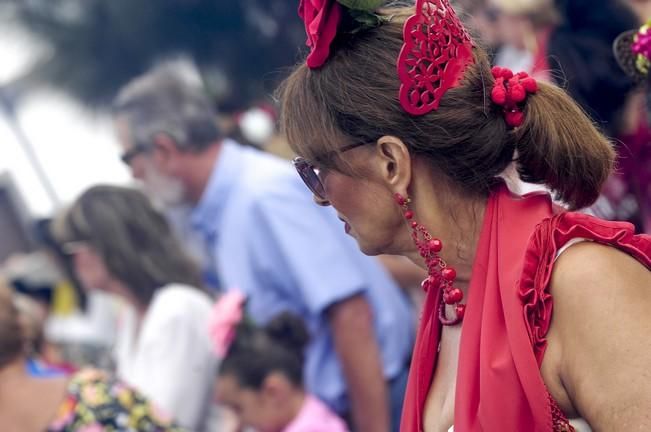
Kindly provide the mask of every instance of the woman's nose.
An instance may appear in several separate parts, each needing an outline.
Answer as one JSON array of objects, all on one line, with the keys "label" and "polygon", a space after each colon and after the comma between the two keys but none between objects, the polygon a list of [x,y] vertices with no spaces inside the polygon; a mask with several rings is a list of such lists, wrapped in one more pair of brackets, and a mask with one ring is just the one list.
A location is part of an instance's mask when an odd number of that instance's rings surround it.
[{"label": "woman's nose", "polygon": [[329,200],[320,197],[316,195],[314,195],[314,200],[317,205],[322,206],[327,206],[331,205],[329,201]]}]

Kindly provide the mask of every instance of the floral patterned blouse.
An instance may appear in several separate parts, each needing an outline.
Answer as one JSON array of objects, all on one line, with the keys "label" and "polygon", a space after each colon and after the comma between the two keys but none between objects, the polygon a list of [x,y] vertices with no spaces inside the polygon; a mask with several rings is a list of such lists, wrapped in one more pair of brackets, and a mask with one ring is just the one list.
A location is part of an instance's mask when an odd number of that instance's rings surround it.
[{"label": "floral patterned blouse", "polygon": [[85,370],[74,375],[69,383],[66,397],[59,409],[55,419],[48,428],[47,432],[182,432],[183,430],[174,424],[170,418],[159,411],[141,394],[103,372],[95,370]]}]

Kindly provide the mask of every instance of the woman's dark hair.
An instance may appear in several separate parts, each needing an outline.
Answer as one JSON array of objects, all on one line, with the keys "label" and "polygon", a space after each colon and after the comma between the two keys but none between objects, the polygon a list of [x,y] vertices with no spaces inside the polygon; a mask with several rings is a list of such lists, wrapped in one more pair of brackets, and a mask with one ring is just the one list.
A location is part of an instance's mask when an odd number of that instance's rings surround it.
[{"label": "woman's dark hair", "polygon": [[[584,113],[562,89],[541,82],[537,93],[529,96],[524,107],[525,123],[514,130],[507,128],[501,107],[492,103],[490,94],[494,81],[486,54],[481,48],[475,48],[475,64],[468,68],[460,85],[448,91],[442,99],[438,110],[416,117],[405,112],[398,100],[400,82],[394,66],[403,43],[403,22],[413,12],[413,8],[383,10],[392,19],[381,26],[353,34],[339,34],[333,47],[331,57],[321,69],[311,70],[304,64],[299,65],[281,87],[279,94],[282,103],[281,127],[294,151],[310,160],[318,160],[348,144],[374,142],[383,135],[392,135],[401,138],[413,155],[429,159],[433,170],[456,189],[467,195],[486,196],[496,178],[517,155],[518,169],[522,180],[546,185],[573,209],[593,204],[610,172],[614,157],[611,145]],[[329,168],[352,174],[341,154],[331,160]]]},{"label": "woman's dark hair", "polygon": [[13,302],[12,291],[6,286],[3,283],[0,287],[0,370],[14,361],[24,352],[24,335],[20,323],[18,311]]},{"label": "woman's dark hair", "polygon": [[235,338],[219,369],[220,376],[230,375],[234,376],[242,387],[257,390],[261,388],[267,376],[274,372],[279,372],[286,376],[294,386],[302,387],[303,375],[304,351],[309,339],[308,333],[304,323],[300,318],[289,313],[282,313],[272,320],[265,327],[259,327],[246,320],[237,326]]},{"label": "woman's dark hair", "polygon": [[201,282],[198,269],[184,253],[181,245],[176,238],[163,215],[158,212],[144,194],[135,189],[113,186],[95,186],[83,193],[62,217],[56,229],[61,242],[83,242],[88,244],[100,255],[112,276],[124,284],[142,305],[148,305],[156,290],[168,284],[178,283],[200,288]]}]

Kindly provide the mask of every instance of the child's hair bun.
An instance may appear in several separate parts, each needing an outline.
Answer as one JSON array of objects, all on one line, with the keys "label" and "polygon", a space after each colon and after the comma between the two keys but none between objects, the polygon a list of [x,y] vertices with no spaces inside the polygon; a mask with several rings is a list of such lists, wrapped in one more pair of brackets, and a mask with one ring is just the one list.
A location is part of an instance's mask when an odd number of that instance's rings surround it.
[{"label": "child's hair bun", "polygon": [[244,387],[256,390],[261,389],[267,376],[273,372],[279,372],[283,374],[297,387],[303,387],[303,366],[305,358],[304,352],[309,339],[308,331],[302,319],[290,313],[282,313],[273,318],[263,327],[256,325],[251,319],[243,319],[237,327],[235,339],[221,365],[219,371],[220,376],[231,374],[236,377],[239,383]]},{"label": "child's hair bun", "polygon": [[309,333],[302,319],[295,315],[285,311],[273,319],[266,325],[265,330],[270,339],[290,349],[297,354],[302,357],[307,344],[309,341]]}]

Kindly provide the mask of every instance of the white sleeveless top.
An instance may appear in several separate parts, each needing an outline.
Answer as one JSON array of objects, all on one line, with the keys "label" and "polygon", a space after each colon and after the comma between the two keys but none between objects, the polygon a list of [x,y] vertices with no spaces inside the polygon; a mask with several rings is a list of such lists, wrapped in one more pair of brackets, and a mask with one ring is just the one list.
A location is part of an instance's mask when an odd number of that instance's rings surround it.
[{"label": "white sleeveless top", "polygon": [[589,241],[591,241],[591,240],[584,238],[578,237],[570,240],[557,251],[554,261],[555,261],[559,258],[561,254],[567,250],[570,247],[578,243]]}]

